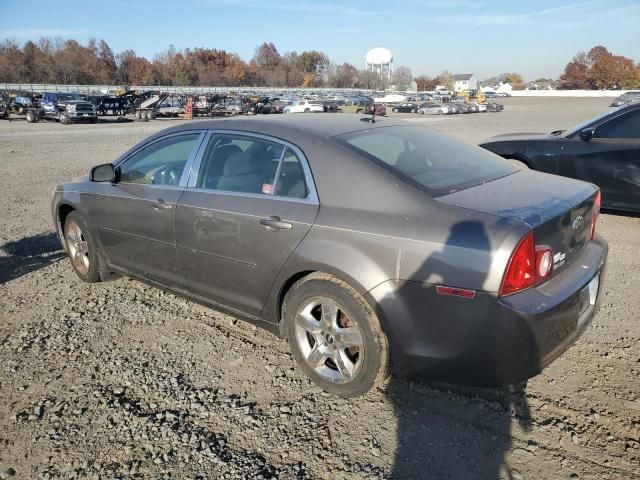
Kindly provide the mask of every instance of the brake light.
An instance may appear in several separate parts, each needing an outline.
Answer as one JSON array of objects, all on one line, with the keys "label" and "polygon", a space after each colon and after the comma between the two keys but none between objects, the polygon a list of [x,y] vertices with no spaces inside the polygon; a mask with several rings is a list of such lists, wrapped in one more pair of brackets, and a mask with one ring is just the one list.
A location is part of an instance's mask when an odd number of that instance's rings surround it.
[{"label": "brake light", "polygon": [[594,206],[592,212],[591,224],[590,235],[590,240],[594,240],[596,225],[598,217],[600,212],[601,202],[601,193],[599,190],[595,199]]},{"label": "brake light", "polygon": [[534,285],[535,277],[535,257],[533,232],[530,232],[522,238],[510,258],[500,291],[500,297],[526,289]]},{"label": "brake light", "polygon": [[549,246],[543,245],[536,246],[532,230],[522,238],[510,258],[502,283],[499,294],[500,296],[504,296],[524,290],[533,286],[539,282],[550,276],[553,270],[553,251]]}]

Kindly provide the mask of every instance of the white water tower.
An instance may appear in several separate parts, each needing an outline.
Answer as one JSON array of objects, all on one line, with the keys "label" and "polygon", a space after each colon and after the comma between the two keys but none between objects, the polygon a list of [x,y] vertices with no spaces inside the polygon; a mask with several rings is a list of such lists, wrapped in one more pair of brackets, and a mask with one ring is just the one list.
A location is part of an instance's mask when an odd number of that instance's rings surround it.
[{"label": "white water tower", "polygon": [[387,48],[377,47],[368,51],[366,55],[366,70],[376,72],[380,78],[386,78],[390,81],[393,73],[393,57],[391,53]]}]

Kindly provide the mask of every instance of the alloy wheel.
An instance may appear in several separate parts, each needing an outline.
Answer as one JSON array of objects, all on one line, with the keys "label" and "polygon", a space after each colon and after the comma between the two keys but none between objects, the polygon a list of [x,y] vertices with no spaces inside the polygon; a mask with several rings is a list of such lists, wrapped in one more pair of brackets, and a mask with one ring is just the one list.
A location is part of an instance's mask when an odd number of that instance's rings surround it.
[{"label": "alloy wheel", "polygon": [[360,330],[357,325],[335,300],[325,297],[313,297],[302,304],[296,315],[295,324],[296,340],[306,362],[319,375],[324,379],[333,383],[345,383],[354,379],[357,375],[364,360],[364,341]]},{"label": "alloy wheel", "polygon": [[73,220],[68,220],[65,224],[65,237],[69,256],[73,265],[82,275],[86,275],[89,271],[90,264],[88,243],[79,225]]}]

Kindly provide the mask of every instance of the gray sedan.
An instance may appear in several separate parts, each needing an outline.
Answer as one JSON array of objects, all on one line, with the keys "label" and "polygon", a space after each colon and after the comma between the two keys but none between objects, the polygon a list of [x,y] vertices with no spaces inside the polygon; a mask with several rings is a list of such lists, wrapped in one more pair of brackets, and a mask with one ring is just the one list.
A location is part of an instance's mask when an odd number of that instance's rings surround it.
[{"label": "gray sedan", "polygon": [[537,374],[579,338],[597,309],[607,251],[606,243],[594,233],[601,195],[593,184],[516,168],[488,151],[456,141],[432,130],[389,119],[365,122],[353,116],[269,117],[184,122],[143,140],[112,163],[95,166],[88,177],[57,186],[51,206],[55,227],[78,277],[88,283],[124,274],[236,315],[288,339],[293,355],[304,372],[323,389],[344,397],[360,395],[383,382],[390,372],[469,384],[493,385],[515,383]]}]

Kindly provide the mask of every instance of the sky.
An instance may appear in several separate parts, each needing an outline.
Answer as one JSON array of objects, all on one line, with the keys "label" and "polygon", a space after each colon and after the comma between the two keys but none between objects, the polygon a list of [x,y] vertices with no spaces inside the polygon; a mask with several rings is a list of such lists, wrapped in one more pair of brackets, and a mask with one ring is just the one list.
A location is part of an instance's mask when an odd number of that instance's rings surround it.
[{"label": "sky", "polygon": [[518,72],[527,80],[560,76],[567,62],[579,51],[588,51],[592,46],[603,45],[615,54],[627,56],[640,63],[640,0],[539,0],[535,1],[431,0],[236,0],[56,0],[0,0],[0,39],[9,38],[21,43],[44,36],[76,39],[84,43],[91,37],[107,40],[115,53],[131,48],[139,55],[152,59],[155,54],[165,52],[172,43],[177,49],[200,47],[223,49],[237,54],[248,62],[261,42],[273,42],[281,53],[289,51],[321,50],[336,64],[347,62],[363,69],[366,52],[373,47],[386,47],[393,53],[395,66],[406,65],[416,75],[424,74],[434,76],[446,69],[453,73],[474,73],[481,80],[507,72]]}]

